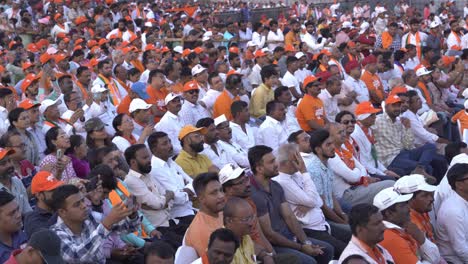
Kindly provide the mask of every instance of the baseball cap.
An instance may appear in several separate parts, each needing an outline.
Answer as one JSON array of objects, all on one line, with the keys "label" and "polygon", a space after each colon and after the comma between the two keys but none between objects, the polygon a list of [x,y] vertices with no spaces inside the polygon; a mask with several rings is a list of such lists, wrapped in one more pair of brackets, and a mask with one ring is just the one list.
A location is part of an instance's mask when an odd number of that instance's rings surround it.
[{"label": "baseball cap", "polygon": [[299,59],[305,56],[307,56],[302,52],[297,52],[295,55],[296,58]]},{"label": "baseball cap", "polygon": [[356,116],[368,114],[372,114],[376,113],[381,112],[381,109],[375,108],[370,101],[365,101],[358,104],[355,109],[355,114]]},{"label": "baseball cap", "polygon": [[182,54],[183,50],[183,47],[181,46],[177,46],[173,48],[173,51],[177,53]]},{"label": "baseball cap", "polygon": [[183,87],[183,92],[186,92],[192,90],[197,90],[199,89],[198,84],[194,81],[190,81],[186,83],[185,83]]},{"label": "baseball cap", "polygon": [[325,82],[332,76],[330,72],[328,71],[322,71],[320,72],[315,74],[315,78],[316,77],[320,79],[320,82],[324,83]]},{"label": "baseball cap", "polygon": [[417,76],[419,77],[422,76],[426,75],[431,73],[432,71],[427,70],[425,66],[421,64],[418,65],[414,68]]},{"label": "baseball cap", "polygon": [[198,64],[194,66],[191,71],[192,75],[193,76],[194,76],[206,70],[206,68],[205,68],[199,64]]},{"label": "baseball cap", "polygon": [[377,63],[377,58],[373,55],[372,54],[364,58],[362,62],[361,63],[363,67],[364,67],[369,64],[376,63]]},{"label": "baseball cap", "polygon": [[40,106],[39,108],[39,112],[40,110],[41,114],[45,114],[44,113],[50,106],[57,105],[60,101],[60,99],[53,100],[49,99],[46,99],[42,101]]},{"label": "baseball cap", "polygon": [[85,122],[85,129],[87,133],[91,133],[93,131],[99,131],[103,129],[106,125],[100,118],[96,117],[90,119]]},{"label": "baseball cap", "polygon": [[136,82],[132,84],[131,89],[134,92],[138,95],[141,99],[146,100],[150,97],[146,91],[146,89],[147,85],[143,82]]},{"label": "baseball cap", "polygon": [[37,81],[40,77],[32,73],[31,73],[26,76],[21,85],[21,89],[23,93],[24,93],[29,86],[35,81]]},{"label": "baseball cap", "polygon": [[238,167],[230,163],[224,165],[222,169],[218,172],[220,183],[223,184],[229,181],[236,179],[242,175],[245,171],[245,169]]},{"label": "baseball cap", "polygon": [[182,52],[182,56],[185,57],[191,54],[192,52],[192,50],[190,49],[184,49]]},{"label": "baseball cap", "polygon": [[15,153],[15,150],[14,149],[6,148],[0,148],[0,160],[4,159],[7,155],[10,155]]},{"label": "baseball cap", "polygon": [[66,264],[62,256],[61,247],[61,240],[56,233],[48,229],[41,229],[33,234],[28,242],[28,246],[40,251],[42,257],[45,261],[45,263],[50,264]]},{"label": "baseball cap", "polygon": [[401,99],[396,95],[392,95],[394,96],[390,96],[385,100],[385,104],[388,105],[398,103],[402,102],[401,101]]},{"label": "baseball cap", "polygon": [[431,22],[429,27],[432,29],[433,28],[435,28],[441,25],[436,21],[433,21]]},{"label": "baseball cap", "polygon": [[34,194],[45,191],[51,191],[65,183],[55,178],[53,174],[47,171],[39,171],[33,178],[31,184],[31,193]]},{"label": "baseball cap", "polygon": [[206,128],[202,127],[201,128],[197,128],[192,125],[186,125],[188,126],[184,126],[180,131],[178,137],[179,140],[181,140],[186,136],[189,134],[196,132],[202,132],[202,134],[205,129],[206,131]]},{"label": "baseball cap", "polygon": [[43,64],[44,64],[51,60],[53,58],[51,54],[50,56],[50,54],[46,52],[47,53],[42,54],[39,59],[42,65]]},{"label": "baseball cap", "polygon": [[406,202],[412,198],[413,194],[400,194],[399,192],[395,191],[393,187],[389,187],[380,191],[374,198],[373,203],[374,206],[378,207],[380,211],[384,210],[395,204],[399,203]]},{"label": "baseball cap", "polygon": [[397,95],[400,94],[405,93],[409,90],[406,87],[402,86],[397,86],[393,88],[392,89],[389,94],[389,96]]},{"label": "baseball cap", "polygon": [[138,98],[136,98],[132,100],[129,106],[129,113],[132,113],[138,110],[145,110],[149,109],[152,105],[147,103],[142,99]]},{"label": "baseball cap", "polygon": [[181,95],[176,93],[170,92],[172,93],[167,94],[164,101],[166,106],[167,105],[169,105],[167,104],[176,98],[180,97]]},{"label": "baseball cap", "polygon": [[340,28],[344,29],[347,28],[351,29],[354,28],[351,22],[350,21],[346,21],[342,23],[342,27]]},{"label": "baseball cap", "polygon": [[267,55],[267,53],[266,53],[262,50],[257,50],[257,52],[256,50],[254,54],[255,58],[257,58],[262,57]]},{"label": "baseball cap", "polygon": [[229,53],[232,53],[239,54],[239,48],[234,46],[229,48]]},{"label": "baseball cap", "polygon": [[427,183],[423,175],[417,174],[413,174],[411,175],[402,177],[395,182],[394,187],[397,191],[404,194],[408,194],[413,193],[418,191],[435,192],[436,188],[436,186],[431,185]]},{"label": "baseball cap", "polygon": [[63,53],[61,53],[54,56],[54,58],[56,63],[57,63],[69,57],[65,54]]},{"label": "baseball cap", "polygon": [[226,76],[235,75],[239,75],[241,76],[244,75],[240,73],[233,69],[232,69],[228,71],[226,75]]},{"label": "baseball cap", "polygon": [[91,89],[91,93],[101,93],[107,91],[108,89],[103,86],[102,86],[98,84],[94,85]]},{"label": "baseball cap", "polygon": [[355,60],[352,60],[347,63],[346,63],[345,67],[345,71],[348,75],[353,69],[359,68],[360,66],[359,62]]},{"label": "baseball cap", "polygon": [[321,80],[321,78],[319,78],[313,75],[310,75],[308,76],[304,79],[303,86],[306,87],[310,84],[316,82],[320,82]]},{"label": "baseball cap", "polygon": [[360,25],[360,29],[359,34],[363,34],[368,28],[369,30],[370,24],[368,22],[364,22]]},{"label": "baseball cap", "polygon": [[42,104],[40,103],[35,103],[31,100],[27,98],[25,99],[18,104],[18,107],[22,108],[26,110],[28,110],[34,107],[40,106]]},{"label": "baseball cap", "polygon": [[22,64],[22,69],[25,70],[33,66],[34,66],[34,64],[28,61]]}]

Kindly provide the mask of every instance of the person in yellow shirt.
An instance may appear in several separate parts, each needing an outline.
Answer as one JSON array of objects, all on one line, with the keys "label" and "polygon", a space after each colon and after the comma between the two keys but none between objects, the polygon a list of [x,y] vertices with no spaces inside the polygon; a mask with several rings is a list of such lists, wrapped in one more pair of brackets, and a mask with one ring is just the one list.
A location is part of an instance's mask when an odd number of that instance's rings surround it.
[{"label": "person in yellow shirt", "polygon": [[253,91],[250,103],[250,108],[249,110],[251,115],[256,118],[260,118],[266,116],[266,104],[270,101],[274,100],[274,92],[273,88],[279,84],[279,78],[278,73],[273,65],[267,65],[262,68],[261,72],[262,84]]}]

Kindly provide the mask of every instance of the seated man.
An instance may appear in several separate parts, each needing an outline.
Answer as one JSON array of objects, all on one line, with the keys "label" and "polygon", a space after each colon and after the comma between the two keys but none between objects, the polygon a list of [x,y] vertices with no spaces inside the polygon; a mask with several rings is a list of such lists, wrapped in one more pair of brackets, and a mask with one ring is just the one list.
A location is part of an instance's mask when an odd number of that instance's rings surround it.
[{"label": "seated man", "polygon": [[266,111],[267,115],[265,120],[260,126],[257,133],[256,141],[257,145],[265,145],[272,148],[273,150],[277,150],[281,144],[287,143],[288,133],[288,127],[286,121],[286,109],[284,104],[277,101],[269,101],[266,106]]},{"label": "seated man", "polygon": [[279,183],[270,179],[278,175],[278,166],[272,149],[266,146],[260,145],[250,149],[248,154],[249,160],[254,177],[251,179],[252,185],[252,192],[251,197],[257,208],[257,213],[262,230],[267,238],[272,244],[277,253],[290,253],[299,257],[302,263],[326,263],[332,259],[334,250],[332,246],[325,242],[307,237],[296,218],[285,198],[284,191]]},{"label": "seated man", "polygon": [[415,224],[411,222],[408,202],[413,196],[413,194],[400,194],[391,187],[380,191],[374,198],[374,205],[381,211],[386,229],[384,233],[384,239],[380,244],[391,254],[395,264],[418,263],[439,263],[441,259],[436,245],[426,238],[424,234]]},{"label": "seated man", "polygon": [[376,194],[383,189],[393,186],[394,181],[390,180],[385,180],[381,181],[379,178],[371,177],[367,172],[363,165],[354,157],[350,146],[346,147],[345,143],[346,137],[345,129],[343,125],[335,123],[331,123],[329,127],[330,136],[333,140],[335,147],[335,151],[336,155],[328,160],[328,164],[334,173],[336,183],[334,187],[337,196],[344,199],[348,203],[352,205],[363,203],[370,203]]},{"label": "seated man", "polygon": [[252,117],[257,118],[263,118],[266,114],[266,104],[274,99],[274,92],[273,87],[276,87],[279,83],[278,77],[279,79],[278,73],[274,67],[274,65],[265,65],[261,70],[261,77],[263,83],[255,89],[252,95],[250,103],[250,113]]},{"label": "seated man", "polygon": [[272,179],[280,184],[284,191],[285,197],[295,215],[301,224],[305,232],[309,237],[313,237],[329,243],[335,248],[335,258],[339,258],[346,245],[351,237],[350,231],[346,240],[342,241],[336,238],[329,233],[330,228],[321,209],[323,202],[309,173],[308,173],[303,160],[299,153],[295,144],[284,144],[278,150],[279,175]]},{"label": "seated man", "polygon": [[242,147],[232,140],[232,130],[230,126],[230,122],[224,114],[219,116],[215,119],[216,129],[217,130],[219,139],[218,144],[232,159],[239,167],[248,168],[249,166],[247,157],[247,153]]},{"label": "seated man", "polygon": [[[445,171],[440,175],[444,168],[438,168],[444,165],[442,161],[439,162],[440,158],[436,154],[436,147],[432,144],[426,144],[420,147],[414,148],[414,136],[411,130],[411,123],[407,118],[399,117],[401,113],[401,100],[397,95],[388,97],[385,101],[385,112],[377,117],[374,130],[375,136],[375,145],[378,156],[385,166],[392,170],[401,170],[404,175],[408,175],[420,165],[424,169],[423,173],[428,173],[424,176],[432,175],[438,172],[437,178],[442,178]],[[432,166],[440,166],[435,168]]]},{"label": "seated man", "polygon": [[468,189],[467,185],[468,171],[468,164],[464,163],[452,165],[447,174],[448,181],[453,191],[441,204],[438,212],[437,213],[437,221],[435,230],[436,240],[443,258],[449,263],[468,263],[468,236],[467,238],[468,228],[467,224],[468,218],[467,209],[466,205],[468,200]]},{"label": "seated man", "polygon": [[174,257],[175,253],[172,247],[168,244],[162,241],[153,241],[149,246],[145,248],[145,264],[159,263],[164,264],[174,263]]},{"label": "seated man", "polygon": [[177,139],[177,136],[184,125],[179,113],[181,109],[182,105],[181,100],[181,96],[177,94],[173,93],[169,93],[165,98],[165,107],[168,109],[159,122],[154,127],[156,131],[160,131],[164,132],[168,134],[174,147],[174,153],[177,154],[180,152],[181,148],[180,143]]},{"label": "seated man", "polygon": [[8,259],[14,250],[17,250],[28,241],[25,233],[21,229],[22,225],[21,214],[18,204],[16,201],[15,196],[4,190],[0,190],[0,233],[3,234],[0,238],[0,262],[3,263]]},{"label": "seated man", "polygon": [[239,246],[239,241],[235,235],[230,229],[220,228],[213,231],[209,237],[208,248],[199,259],[195,260],[192,264],[218,263],[228,264],[232,262],[235,254],[240,245]]},{"label": "seated man", "polygon": [[385,226],[383,223],[383,218],[378,208],[370,204],[357,204],[351,210],[349,220],[353,236],[351,240],[340,257],[338,263],[344,263],[345,259],[352,255],[358,255],[363,257],[369,263],[394,263],[392,257],[388,251],[378,244],[384,239]]},{"label": "seated man", "polygon": [[102,219],[101,215],[94,213],[90,214],[83,195],[77,187],[72,185],[62,185],[55,190],[52,196],[54,203],[54,208],[58,215],[57,223],[50,228],[60,237],[61,242],[62,256],[67,263],[105,263],[105,258],[103,254],[103,242],[112,232],[131,232],[135,230],[141,222],[137,212],[138,206],[132,208],[128,208],[122,203],[112,208],[108,216]]}]

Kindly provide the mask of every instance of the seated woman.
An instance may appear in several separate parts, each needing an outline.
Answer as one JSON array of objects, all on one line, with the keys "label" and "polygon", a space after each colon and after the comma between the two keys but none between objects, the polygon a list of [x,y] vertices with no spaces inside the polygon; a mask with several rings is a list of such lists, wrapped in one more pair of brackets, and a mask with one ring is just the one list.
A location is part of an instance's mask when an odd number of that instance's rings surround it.
[{"label": "seated woman", "polygon": [[77,177],[85,179],[90,171],[90,166],[88,161],[86,158],[88,149],[84,139],[81,135],[71,135],[70,138],[70,147],[66,151],[66,155],[71,158],[72,165],[76,173]]},{"label": "seated woman", "polygon": [[136,144],[144,144],[149,136],[155,129],[151,126],[147,126],[143,131],[140,137],[139,137],[133,133],[134,129],[134,125],[133,120],[130,116],[122,113],[117,115],[113,120],[112,124],[116,132],[112,141],[119,149],[119,150],[123,152],[130,146]]}]

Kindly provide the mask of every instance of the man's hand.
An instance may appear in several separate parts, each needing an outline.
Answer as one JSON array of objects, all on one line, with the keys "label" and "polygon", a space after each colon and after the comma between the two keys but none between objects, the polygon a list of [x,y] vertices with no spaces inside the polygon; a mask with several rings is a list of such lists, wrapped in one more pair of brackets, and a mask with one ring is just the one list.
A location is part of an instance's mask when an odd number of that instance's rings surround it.
[{"label": "man's hand", "polygon": [[111,229],[113,225],[119,222],[129,216],[133,214],[133,210],[126,207],[123,202],[121,202],[113,207],[108,215],[103,219],[102,224],[109,230]]},{"label": "man's hand", "polygon": [[297,217],[304,217],[306,214],[310,209],[309,207],[298,205],[294,211],[294,213],[295,213]]},{"label": "man's hand", "polygon": [[69,122],[72,124],[73,124],[82,117],[84,116],[84,112],[83,109],[80,108],[78,109],[74,112],[70,118]]},{"label": "man's hand", "polygon": [[150,233],[150,237],[155,237],[159,239],[161,239],[162,235],[162,233],[155,229]]},{"label": "man's hand", "polygon": [[369,177],[369,184],[370,184],[380,181],[380,179],[378,178],[373,177]]},{"label": "man's hand", "polygon": [[397,179],[400,178],[400,177],[401,176],[396,173],[390,170],[387,170],[383,172],[388,176],[393,177]]},{"label": "man's hand", "polygon": [[296,151],[290,158],[292,163],[296,170],[302,173],[306,173],[307,171],[307,170],[305,166],[304,162],[298,151]]},{"label": "man's hand", "polygon": [[141,137],[146,138],[154,132],[154,127],[153,125],[149,125],[145,127],[142,132]]},{"label": "man's hand", "polygon": [[174,192],[169,190],[167,190],[165,194],[166,202],[170,202],[169,201],[174,199]]},{"label": "man's hand", "polygon": [[315,256],[322,255],[324,253],[321,247],[317,245],[302,245],[301,252],[305,253],[306,254],[311,256]]},{"label": "man's hand", "polygon": [[196,199],[195,195],[190,189],[186,188],[184,188],[183,191],[186,192],[189,197],[189,200],[192,201]]},{"label": "man's hand", "polygon": [[405,225],[404,227],[406,232],[412,236],[420,245],[424,244],[425,238],[426,240],[424,233],[418,228],[416,224],[415,224],[410,221],[408,221]]},{"label": "man's hand", "polygon": [[404,117],[400,117],[400,121],[404,127],[408,129],[409,128],[411,127],[411,123],[410,120]]}]

